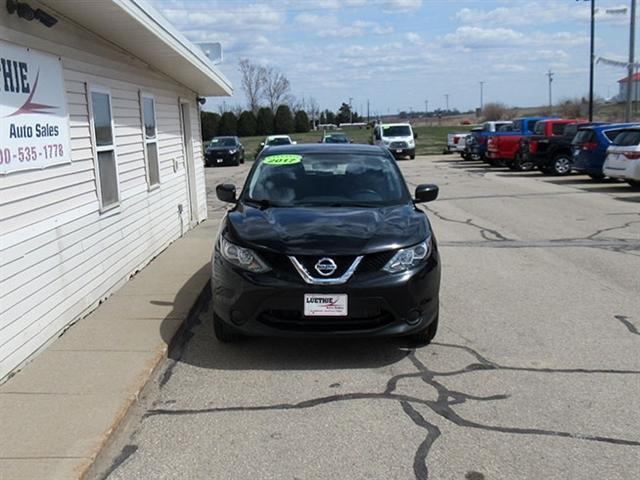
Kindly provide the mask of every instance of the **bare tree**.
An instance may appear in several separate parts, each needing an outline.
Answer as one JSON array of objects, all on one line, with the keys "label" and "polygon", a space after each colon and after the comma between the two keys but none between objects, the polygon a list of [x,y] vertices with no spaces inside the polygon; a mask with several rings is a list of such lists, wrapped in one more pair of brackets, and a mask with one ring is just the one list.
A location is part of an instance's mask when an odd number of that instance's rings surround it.
[{"label": "bare tree", "polygon": [[241,115],[244,110],[243,106],[240,104],[234,104],[228,109],[238,117]]},{"label": "bare tree", "polygon": [[249,110],[256,114],[259,108],[259,102],[262,95],[265,84],[266,76],[266,71],[264,67],[253,63],[247,59],[242,59],[239,63],[239,68],[241,75],[241,84],[247,100]]},{"label": "bare tree", "polygon": [[506,118],[507,114],[507,108],[504,104],[497,102],[492,102],[484,105],[483,114],[485,120],[490,121],[500,120]]},{"label": "bare tree", "polygon": [[310,97],[307,101],[308,105],[307,112],[310,118],[313,123],[314,129],[318,120],[319,122],[320,108],[318,103],[314,97]]},{"label": "bare tree", "polygon": [[288,103],[291,98],[290,91],[290,82],[282,72],[273,67],[267,67],[264,72],[265,74],[265,82],[263,90],[264,97],[274,113],[278,106],[284,103]]}]

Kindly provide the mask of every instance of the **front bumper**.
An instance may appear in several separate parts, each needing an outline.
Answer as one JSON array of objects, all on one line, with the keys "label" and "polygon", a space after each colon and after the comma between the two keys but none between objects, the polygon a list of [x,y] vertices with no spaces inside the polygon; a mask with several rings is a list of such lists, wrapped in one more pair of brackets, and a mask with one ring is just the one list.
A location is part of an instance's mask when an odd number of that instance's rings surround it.
[{"label": "front bumper", "polygon": [[[307,285],[302,279],[283,275],[275,271],[264,274],[253,274],[237,269],[224,260],[216,249],[212,262],[212,305],[215,314],[232,329],[240,333],[259,336],[310,337],[399,336],[421,331],[437,318],[439,305],[440,263],[437,249],[426,263],[408,272],[397,274],[387,274],[381,271],[363,274],[356,273],[346,284],[334,286]],[[348,294],[348,317],[305,317],[304,312],[304,294]]]},{"label": "front bumper", "polygon": [[576,155],[574,154],[572,158],[572,169],[578,172],[594,175],[603,175],[604,158],[600,158],[581,154]]},{"label": "front bumper", "polygon": [[231,165],[236,165],[239,161],[240,155],[239,151],[233,154],[226,152],[209,151],[205,153],[205,161],[208,166]]},{"label": "front bumper", "polygon": [[386,148],[397,158],[401,157],[410,156],[415,156],[415,147],[411,148],[392,148],[388,146]]}]

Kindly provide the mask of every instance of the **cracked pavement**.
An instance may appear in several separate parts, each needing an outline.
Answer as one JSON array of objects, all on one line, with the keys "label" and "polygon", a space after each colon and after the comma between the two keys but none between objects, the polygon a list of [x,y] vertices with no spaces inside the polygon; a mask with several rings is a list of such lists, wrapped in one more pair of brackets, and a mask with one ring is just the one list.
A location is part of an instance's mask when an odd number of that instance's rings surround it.
[{"label": "cracked pavement", "polygon": [[[443,264],[441,328],[432,346],[420,347],[403,340],[315,340],[249,339],[234,346],[215,342],[207,307],[196,317],[100,461],[94,478],[319,479],[597,479],[626,480],[640,476],[640,193],[621,183],[594,184],[584,177],[544,177],[535,173],[513,173],[440,155],[400,163],[411,189],[420,182],[440,184],[440,199],[425,206],[439,241]],[[231,182],[241,186],[248,166],[207,170],[208,189],[212,197],[216,183]],[[210,217],[217,220],[226,208],[210,198]]]}]

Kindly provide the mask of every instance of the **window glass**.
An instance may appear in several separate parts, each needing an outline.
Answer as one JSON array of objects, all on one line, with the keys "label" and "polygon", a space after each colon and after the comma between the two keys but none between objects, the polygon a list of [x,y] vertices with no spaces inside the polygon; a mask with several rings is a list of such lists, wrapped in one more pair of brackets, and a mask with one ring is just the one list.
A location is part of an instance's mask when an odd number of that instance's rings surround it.
[{"label": "window glass", "polygon": [[640,130],[628,130],[621,132],[617,135],[613,144],[617,146],[636,146],[640,144]]},{"label": "window glass", "polygon": [[581,130],[578,130],[578,131],[573,141],[573,143],[580,144],[584,143],[588,143],[594,141],[595,137],[593,130],[589,129],[585,129]]},{"label": "window glass", "polygon": [[564,131],[566,124],[561,124],[557,123],[552,125],[552,134],[555,135],[562,135]]},{"label": "window glass", "polygon": [[157,145],[156,141],[152,143],[147,143],[146,147],[147,149],[147,155],[149,171],[149,185],[155,185],[160,182],[159,175],[159,166]]},{"label": "window glass", "polygon": [[603,133],[606,138],[611,142],[615,141],[618,135],[624,131],[623,129],[616,129],[618,130],[614,130],[604,131]]},{"label": "window glass", "polygon": [[533,132],[538,122],[537,120],[530,120],[528,123],[528,130]]},{"label": "window glass", "polygon": [[535,125],[534,133],[537,135],[544,135],[544,130],[545,124],[542,122],[540,122]]},{"label": "window glass", "polygon": [[153,98],[147,97],[143,97],[143,106],[144,116],[145,134],[147,139],[152,139],[156,137],[155,107]]},{"label": "window glass", "polygon": [[397,126],[389,126],[383,127],[383,136],[386,137],[409,136],[411,136],[411,130],[409,126],[395,125]]},{"label": "window glass", "polygon": [[263,158],[257,166],[248,182],[249,188],[245,197],[246,201],[267,202],[275,206],[343,206],[356,205],[366,207],[372,207],[404,203],[410,200],[402,178],[393,160],[385,156],[353,154],[334,156],[323,154],[310,154],[306,155],[287,155],[290,160],[287,164],[269,163],[269,155]]},{"label": "window glass", "polygon": [[96,92],[92,92],[91,96],[92,100],[92,106],[95,130],[96,144],[99,146],[113,145],[113,141],[111,125],[110,100],[108,94]]},{"label": "window glass", "polygon": [[118,191],[116,167],[115,156],[113,150],[98,152],[98,163],[100,187],[103,208],[118,202]]}]

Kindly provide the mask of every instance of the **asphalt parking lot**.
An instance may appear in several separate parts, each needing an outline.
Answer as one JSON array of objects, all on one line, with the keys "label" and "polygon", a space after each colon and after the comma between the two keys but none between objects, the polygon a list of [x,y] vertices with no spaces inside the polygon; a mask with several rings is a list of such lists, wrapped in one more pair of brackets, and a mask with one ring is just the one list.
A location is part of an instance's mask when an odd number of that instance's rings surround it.
[{"label": "asphalt parking lot", "polygon": [[[478,480],[517,479],[592,479],[625,480],[640,477],[640,193],[621,183],[594,183],[582,176],[544,177],[534,172],[516,173],[458,160],[458,156],[433,156],[400,163],[411,189],[420,182],[440,185],[440,199],[426,206],[440,244],[443,268],[439,335],[431,346],[416,348],[405,340],[288,340],[253,338],[231,346],[215,341],[207,307],[195,320],[102,460],[104,471],[96,478],[211,479],[455,479]],[[219,219],[226,207],[215,199],[215,185],[224,181],[240,185],[250,165],[207,170],[211,222]]]}]

